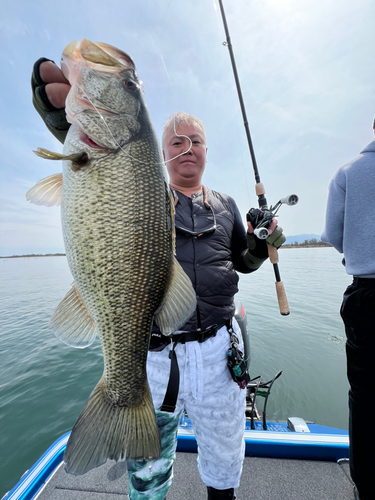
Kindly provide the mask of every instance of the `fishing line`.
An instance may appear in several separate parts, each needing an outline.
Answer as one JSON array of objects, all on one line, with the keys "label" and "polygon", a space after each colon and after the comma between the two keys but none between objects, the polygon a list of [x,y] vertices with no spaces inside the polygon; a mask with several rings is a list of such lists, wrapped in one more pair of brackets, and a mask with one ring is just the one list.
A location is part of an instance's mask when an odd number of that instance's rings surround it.
[{"label": "fishing line", "polygon": [[[81,90],[82,93],[89,102],[93,107],[103,121],[110,135],[117,146],[133,160],[137,161],[137,162],[145,164],[145,162],[136,158],[132,157],[129,152],[121,146],[114,136],[106,122],[104,117],[99,110],[79,84],[76,82],[77,87]],[[191,150],[193,145],[191,140],[188,136],[177,134],[176,127],[176,120],[174,116],[174,121],[173,126],[175,135],[178,137],[184,137],[188,139],[190,144],[188,149],[182,153],[168,160],[161,162],[156,162],[155,165],[162,165],[167,163],[187,153]]]},{"label": "fishing line", "polygon": [[167,75],[167,76],[172,92],[174,91],[170,77],[164,60],[162,53],[160,53],[161,61],[162,59],[163,66]]}]

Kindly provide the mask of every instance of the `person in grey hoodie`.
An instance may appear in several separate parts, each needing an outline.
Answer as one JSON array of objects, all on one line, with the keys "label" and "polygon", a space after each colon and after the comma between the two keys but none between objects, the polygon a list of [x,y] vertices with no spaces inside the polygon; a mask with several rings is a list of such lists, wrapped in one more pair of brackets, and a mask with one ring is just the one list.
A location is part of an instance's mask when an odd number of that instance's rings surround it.
[{"label": "person in grey hoodie", "polygon": [[[339,252],[344,254],[343,264],[347,273],[353,276],[353,282],[345,291],[340,312],[345,326],[346,335],[347,375],[350,386],[349,395],[349,430],[350,452],[350,472],[357,489],[356,496],[362,500],[374,499],[375,489],[372,475],[375,467],[375,435],[368,427],[375,414],[375,230],[375,139],[361,151],[358,156],[337,170],[330,183],[326,214],[325,229],[320,239],[333,245]],[[372,127],[375,134],[375,119]]]}]

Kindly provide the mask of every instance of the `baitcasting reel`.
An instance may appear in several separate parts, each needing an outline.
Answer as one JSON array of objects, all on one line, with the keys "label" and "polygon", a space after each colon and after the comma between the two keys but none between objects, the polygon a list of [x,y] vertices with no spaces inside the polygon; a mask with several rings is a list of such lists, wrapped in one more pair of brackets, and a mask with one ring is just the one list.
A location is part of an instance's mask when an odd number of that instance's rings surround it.
[{"label": "baitcasting reel", "polygon": [[263,211],[259,209],[250,209],[247,215],[247,219],[252,225],[254,229],[254,235],[260,239],[266,239],[269,235],[268,228],[272,220],[275,216],[282,204],[286,204],[290,206],[293,206],[297,204],[299,200],[298,195],[293,194],[279,200],[274,207],[271,206],[269,210]]}]

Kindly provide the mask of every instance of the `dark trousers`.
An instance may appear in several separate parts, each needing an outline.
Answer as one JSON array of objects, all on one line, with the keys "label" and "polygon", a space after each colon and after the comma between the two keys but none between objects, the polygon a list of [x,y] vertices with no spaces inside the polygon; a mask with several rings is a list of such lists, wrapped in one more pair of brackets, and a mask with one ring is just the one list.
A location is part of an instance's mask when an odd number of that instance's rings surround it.
[{"label": "dark trousers", "polygon": [[375,435],[372,423],[375,416],[375,279],[355,278],[352,284],[345,291],[340,313],[345,325],[347,341],[346,345],[347,363],[347,375],[350,386],[349,395],[349,429],[350,451],[350,470],[352,478],[358,489],[361,500],[375,499],[375,481],[373,476],[375,469]]}]

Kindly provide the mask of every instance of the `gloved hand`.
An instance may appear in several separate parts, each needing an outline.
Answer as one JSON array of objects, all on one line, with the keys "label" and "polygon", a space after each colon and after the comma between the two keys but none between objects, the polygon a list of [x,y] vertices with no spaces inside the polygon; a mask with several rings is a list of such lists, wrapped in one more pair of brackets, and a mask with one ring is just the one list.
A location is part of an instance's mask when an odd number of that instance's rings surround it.
[{"label": "gloved hand", "polygon": [[[247,235],[247,240],[248,248],[250,251],[255,249],[256,243],[254,232],[254,228],[264,219],[265,213],[261,209],[251,208],[247,214],[247,224],[248,228]],[[269,235],[265,241],[270,245],[278,249],[286,240],[286,238],[281,227],[277,226],[277,222],[276,218],[272,218],[268,226],[264,226],[268,228]]]},{"label": "gloved hand", "polygon": [[265,214],[265,212],[259,209],[255,208],[250,208],[250,209],[246,215],[247,220],[248,224],[248,232],[253,233],[254,229],[263,219]]},{"label": "gloved hand", "polygon": [[[277,249],[286,241],[286,238],[281,227],[276,225],[271,234],[266,239],[267,244],[271,245]],[[270,229],[269,227],[269,231],[270,233]]]},{"label": "gloved hand", "polygon": [[50,131],[59,141],[63,143],[70,126],[66,119],[65,108],[65,100],[70,88],[69,82],[65,78],[62,72],[54,62],[46,58],[41,58],[34,64],[31,81],[33,96],[33,105],[40,115]]}]

